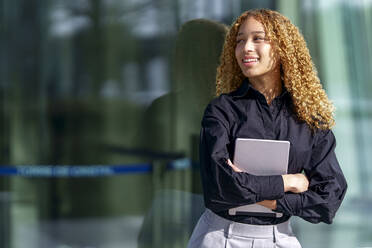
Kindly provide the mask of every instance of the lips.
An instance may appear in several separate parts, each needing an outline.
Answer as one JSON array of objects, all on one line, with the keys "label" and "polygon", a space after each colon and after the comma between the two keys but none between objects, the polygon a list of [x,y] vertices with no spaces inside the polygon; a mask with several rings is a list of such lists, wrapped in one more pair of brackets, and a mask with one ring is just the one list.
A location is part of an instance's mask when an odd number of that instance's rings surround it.
[{"label": "lips", "polygon": [[259,60],[259,58],[258,57],[254,57],[250,56],[248,57],[244,57],[242,60],[242,62],[243,64],[249,66],[247,65],[252,65],[258,62]]}]

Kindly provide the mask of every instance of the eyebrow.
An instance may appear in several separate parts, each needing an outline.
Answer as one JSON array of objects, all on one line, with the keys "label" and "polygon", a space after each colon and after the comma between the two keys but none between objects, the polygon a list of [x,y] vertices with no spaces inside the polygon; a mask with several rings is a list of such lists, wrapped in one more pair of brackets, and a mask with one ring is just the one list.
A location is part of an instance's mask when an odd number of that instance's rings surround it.
[{"label": "eyebrow", "polygon": [[[263,31],[252,31],[251,34],[265,34],[265,32]],[[237,37],[246,34],[243,32],[239,32],[237,35]]]}]

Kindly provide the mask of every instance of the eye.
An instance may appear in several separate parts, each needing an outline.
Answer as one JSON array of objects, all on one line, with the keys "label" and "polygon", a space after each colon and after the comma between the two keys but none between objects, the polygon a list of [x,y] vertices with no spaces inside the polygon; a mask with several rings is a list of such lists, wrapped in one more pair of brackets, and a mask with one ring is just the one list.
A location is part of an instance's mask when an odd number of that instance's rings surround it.
[{"label": "eye", "polygon": [[258,36],[254,37],[254,40],[259,41],[264,41],[265,39],[265,37],[261,36]]}]

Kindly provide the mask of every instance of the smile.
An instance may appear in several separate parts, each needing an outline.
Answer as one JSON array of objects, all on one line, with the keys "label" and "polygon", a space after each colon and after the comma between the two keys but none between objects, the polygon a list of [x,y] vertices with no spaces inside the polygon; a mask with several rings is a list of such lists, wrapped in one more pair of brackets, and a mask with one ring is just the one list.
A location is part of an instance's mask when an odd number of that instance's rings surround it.
[{"label": "smile", "polygon": [[253,66],[259,62],[259,58],[246,58],[242,59],[242,64],[245,66],[249,67]]},{"label": "smile", "polygon": [[243,59],[243,63],[257,62],[258,62],[258,58],[253,58],[255,59],[251,58],[249,59]]}]

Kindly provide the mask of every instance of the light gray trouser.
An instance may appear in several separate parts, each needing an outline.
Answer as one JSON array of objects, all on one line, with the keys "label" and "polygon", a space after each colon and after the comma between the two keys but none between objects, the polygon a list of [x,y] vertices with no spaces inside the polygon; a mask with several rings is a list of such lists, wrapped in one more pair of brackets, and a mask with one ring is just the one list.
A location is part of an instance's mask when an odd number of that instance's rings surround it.
[{"label": "light gray trouser", "polygon": [[276,225],[251,225],[234,222],[223,218],[217,215],[207,208],[196,225],[188,244],[187,248],[252,248],[264,248],[268,247],[273,248],[302,248],[299,242],[292,232],[289,221]]}]

